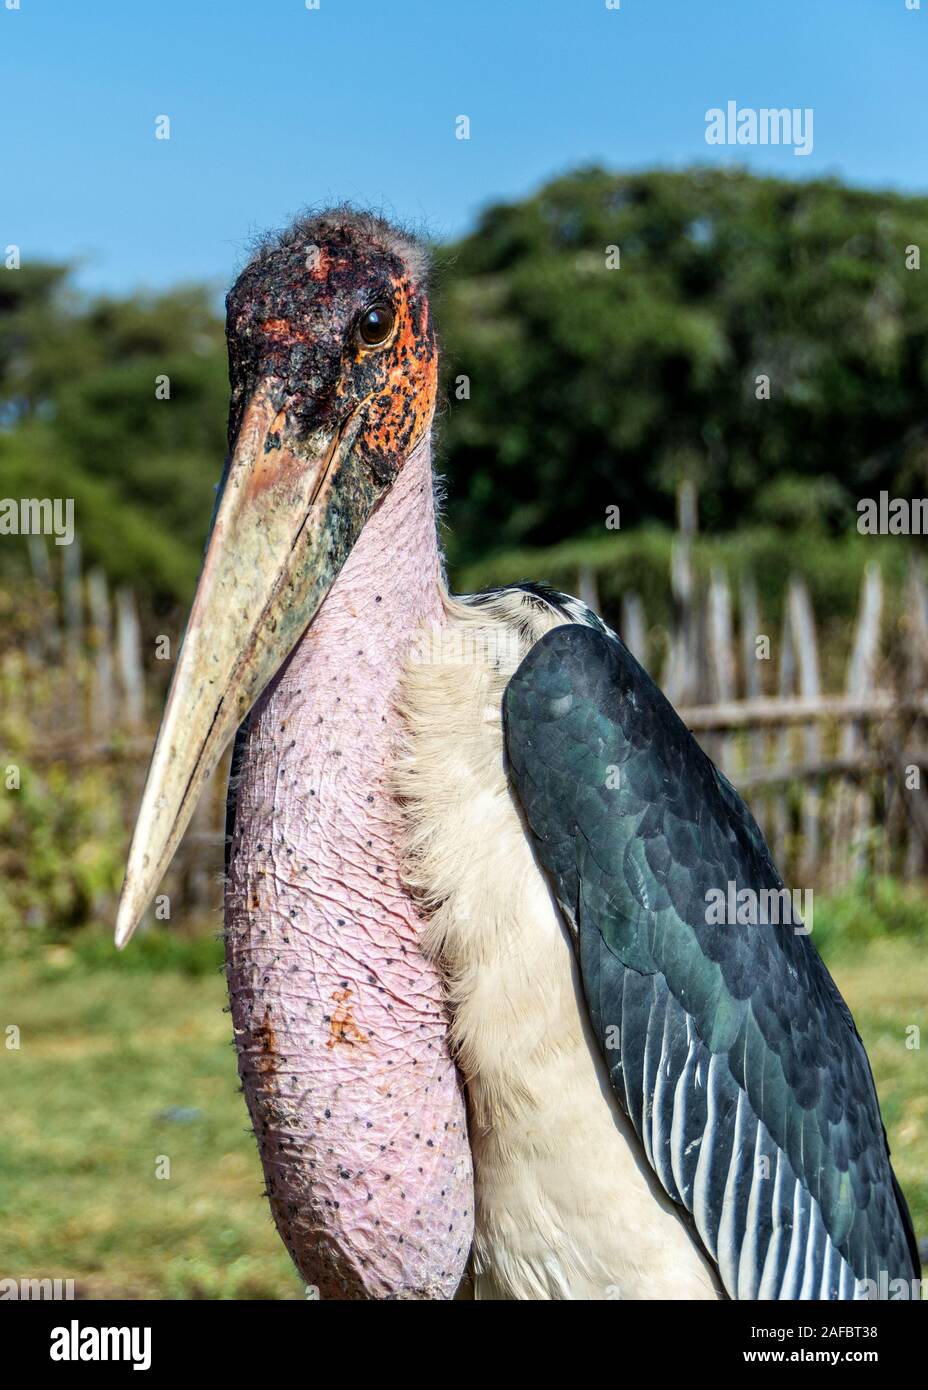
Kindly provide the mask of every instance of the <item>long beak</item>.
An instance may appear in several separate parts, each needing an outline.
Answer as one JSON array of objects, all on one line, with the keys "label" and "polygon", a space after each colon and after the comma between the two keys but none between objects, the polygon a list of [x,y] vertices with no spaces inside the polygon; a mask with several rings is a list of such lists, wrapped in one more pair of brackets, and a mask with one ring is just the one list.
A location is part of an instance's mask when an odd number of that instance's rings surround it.
[{"label": "long beak", "polygon": [[226,473],[194,601],[160,727],[135,828],[118,911],[115,938],[119,948],[127,943],[154,895],[187,826],[203,788],[235,730],[299,640],[323,600],[381,492],[352,449],[361,419],[358,410],[330,437],[310,447],[297,443],[284,411],[277,407],[278,383],[271,379],[261,383],[247,406]]}]

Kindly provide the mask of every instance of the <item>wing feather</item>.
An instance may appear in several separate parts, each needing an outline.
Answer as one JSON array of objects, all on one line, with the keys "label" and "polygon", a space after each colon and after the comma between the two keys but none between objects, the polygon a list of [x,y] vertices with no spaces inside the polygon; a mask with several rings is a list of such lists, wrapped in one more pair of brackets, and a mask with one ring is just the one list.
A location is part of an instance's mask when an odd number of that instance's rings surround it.
[{"label": "wing feather", "polygon": [[576,937],[586,999],[617,1096],[633,1124],[648,1160],[668,1194],[688,1211],[731,1296],[742,1298],[852,1298],[857,1278],[917,1278],[917,1255],[907,1210],[894,1179],[868,1060],[847,1008],[807,935],[793,922],[768,927],[715,921],[705,909],[711,894],[730,885],[775,894],[784,888],[758,827],[730,784],[705,756],[656,686],[615,636],[601,627],[556,627],[533,646],[507,686],[503,709],[510,774],[543,867]]}]

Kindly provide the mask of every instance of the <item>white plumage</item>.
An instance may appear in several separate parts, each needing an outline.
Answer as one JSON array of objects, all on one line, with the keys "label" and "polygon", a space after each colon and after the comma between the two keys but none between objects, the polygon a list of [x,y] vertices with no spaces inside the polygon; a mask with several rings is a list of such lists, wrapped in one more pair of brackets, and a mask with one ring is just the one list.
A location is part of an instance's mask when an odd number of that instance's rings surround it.
[{"label": "white plumage", "polygon": [[527,648],[565,618],[518,590],[475,604],[446,599],[447,627],[418,643],[401,688],[401,707],[408,728],[409,752],[396,773],[408,831],[408,881],[432,911],[425,947],[438,959],[446,978],[454,1049],[467,1084],[476,1179],[474,1282],[476,1298],[539,1299],[712,1299],[719,1296],[711,1268],[641,1154],[629,1122],[619,1107],[590,1029],[572,942],[533,854],[505,775],[500,704],[506,683]]}]

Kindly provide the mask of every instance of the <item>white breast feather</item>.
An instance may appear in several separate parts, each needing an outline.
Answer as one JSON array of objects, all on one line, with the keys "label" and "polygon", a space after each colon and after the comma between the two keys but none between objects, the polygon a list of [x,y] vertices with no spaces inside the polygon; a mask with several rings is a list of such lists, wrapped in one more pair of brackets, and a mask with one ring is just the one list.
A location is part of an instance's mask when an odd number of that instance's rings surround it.
[{"label": "white breast feather", "polygon": [[719,1297],[712,1271],[641,1155],[629,1124],[614,1098],[603,1061],[592,1036],[571,940],[530,846],[504,772],[500,702],[507,680],[529,645],[564,619],[511,590],[477,606],[447,599],[447,628],[420,644],[404,678],[401,701],[410,744],[396,777],[408,829],[408,880],[432,912],[425,947],[439,959],[446,978],[456,1059],[467,1082],[477,1190],[474,1277],[476,1297],[519,1299],[711,1299]]}]

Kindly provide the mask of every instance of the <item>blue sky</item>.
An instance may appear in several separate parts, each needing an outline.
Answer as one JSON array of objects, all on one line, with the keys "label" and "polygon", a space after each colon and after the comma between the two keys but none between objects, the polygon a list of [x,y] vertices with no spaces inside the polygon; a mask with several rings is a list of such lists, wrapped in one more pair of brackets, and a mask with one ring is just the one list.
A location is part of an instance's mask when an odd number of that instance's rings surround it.
[{"label": "blue sky", "polygon": [[[241,261],[252,232],[281,223],[303,206],[347,198],[374,205],[446,238],[466,230],[484,205],[525,195],[554,173],[594,160],[618,169],[738,160],[754,169],[801,177],[830,172],[859,184],[928,192],[928,0],[913,12],[900,0],[626,0],[616,12],[602,0],[319,0],[319,10],[306,10],[305,0],[18,0],[0,0],[0,247],[16,242],[25,258],[79,258],[83,287],[115,291],[200,278],[223,284]],[[815,149],[804,159],[781,147],[707,147],[705,112],[730,100],[744,106],[813,107]],[[169,142],[154,139],[155,117],[167,114],[173,123]],[[470,141],[454,139],[455,116],[471,120]]]}]

